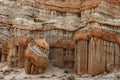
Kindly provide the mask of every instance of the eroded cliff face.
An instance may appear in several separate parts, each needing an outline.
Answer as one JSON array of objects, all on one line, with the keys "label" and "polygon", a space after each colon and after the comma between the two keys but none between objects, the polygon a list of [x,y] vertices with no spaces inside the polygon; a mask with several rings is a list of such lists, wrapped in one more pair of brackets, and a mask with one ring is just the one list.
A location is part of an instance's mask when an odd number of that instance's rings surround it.
[{"label": "eroded cliff face", "polygon": [[[49,39],[49,41],[51,37],[53,38],[68,39],[72,39],[75,32],[80,30],[84,30],[84,31],[89,29],[92,27],[96,27],[109,30],[112,31],[120,33],[119,32],[119,25],[120,27],[119,20],[120,15],[119,6],[119,0],[97,0],[76,1],[78,0],[70,1],[59,1],[39,0],[32,0],[28,1],[24,0],[15,0],[9,1],[11,0],[5,0],[3,1],[1,0],[1,9],[0,7],[1,13],[1,21],[0,19],[1,27],[1,40],[7,40],[12,36],[10,35],[15,35],[15,37],[19,37],[36,38],[42,38],[44,37]],[[74,9],[75,10],[78,9],[78,13],[74,13]],[[63,12],[61,10],[67,10]],[[51,8],[54,7],[55,9]],[[112,26],[114,27],[109,27]]]},{"label": "eroded cliff face", "polygon": [[[88,60],[93,60],[94,62],[94,57],[92,53],[88,54],[88,53],[91,49],[91,53],[93,48],[88,45],[89,41],[93,46],[95,41],[96,40],[92,40],[92,37],[100,37],[98,38],[106,41],[101,42],[109,47],[110,44],[117,45],[113,47],[115,48],[116,46],[118,56],[120,52],[119,49],[120,45],[120,0],[0,0],[0,41],[2,45],[2,61],[7,61],[7,56],[10,55],[10,50],[15,48],[16,50],[17,48],[13,44],[10,49],[9,44],[12,38],[13,38],[19,43],[15,45],[20,46],[20,50],[18,50],[20,54],[21,53],[24,54],[26,49],[28,45],[28,42],[32,40],[37,39],[45,38],[47,43],[49,44],[50,50],[49,58],[53,65],[60,67],[75,68],[77,73],[81,74],[82,72],[85,73],[89,73],[89,72],[94,75],[95,75],[104,71],[108,68],[102,67],[103,69],[96,72],[92,71],[94,70],[92,69],[97,67],[91,65],[97,65],[90,62],[88,65]],[[21,67],[24,67],[24,63],[19,64],[19,60],[16,58],[18,62],[18,63],[14,62]],[[105,52],[99,52],[99,50],[100,46],[94,51],[98,51],[98,52],[94,52],[97,54]],[[82,54],[86,53],[86,54],[91,57],[89,58]],[[81,68],[80,64],[81,62],[85,67]],[[110,51],[107,52],[112,53],[116,51],[116,50]],[[112,66],[114,64],[115,56],[111,56],[114,57]],[[21,38],[26,39],[22,42],[18,41],[22,41]],[[79,45],[83,46],[85,43],[84,49]],[[86,61],[85,59],[80,57],[85,56]],[[108,50],[105,46],[104,50]],[[91,30],[94,30],[95,28],[96,30],[92,32]],[[79,51],[81,50],[85,50],[83,52]],[[27,42],[26,43],[25,40],[29,40]],[[21,48],[23,52],[20,52]],[[111,62],[107,65],[111,64],[112,60]],[[80,41],[83,40],[83,43]],[[90,65],[90,68],[87,66]],[[86,71],[81,71],[81,70],[85,70]],[[22,44],[25,42],[25,46],[24,44]],[[79,60],[83,60],[82,62]],[[116,60],[119,60],[119,56],[118,59]],[[24,56],[26,55],[21,55]]]}]

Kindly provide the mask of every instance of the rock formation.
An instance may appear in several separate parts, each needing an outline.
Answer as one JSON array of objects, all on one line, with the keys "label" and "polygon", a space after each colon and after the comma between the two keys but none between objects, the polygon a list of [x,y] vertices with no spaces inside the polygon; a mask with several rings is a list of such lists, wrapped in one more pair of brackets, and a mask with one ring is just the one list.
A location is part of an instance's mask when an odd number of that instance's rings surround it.
[{"label": "rock formation", "polygon": [[114,33],[112,32],[108,32],[104,31],[101,29],[100,29],[95,28],[90,31],[91,32],[85,33],[81,33],[81,32],[76,35],[74,39],[74,40],[76,43],[76,64],[75,69],[76,67],[76,72],[80,74],[83,73],[87,73],[87,72],[93,75],[99,74],[100,73],[104,73],[106,71],[112,71],[115,67],[119,67],[120,63],[119,60],[120,62],[120,54],[119,56],[120,48],[120,42],[119,44],[120,37]]},{"label": "rock formation", "polygon": [[[50,53],[49,58],[51,63],[56,66],[66,68],[70,68],[74,69],[75,68],[76,73],[80,74],[85,73],[89,73],[93,75],[95,75],[101,73],[105,71],[109,71],[113,70],[114,67],[115,66],[119,64],[120,44],[120,0],[0,0],[0,41],[2,45],[2,50],[1,57],[2,61],[7,61],[9,66],[12,67],[17,67],[19,66],[20,68],[25,66],[26,70],[26,72],[30,74],[35,74],[40,72],[36,72],[38,67],[42,69],[40,64],[39,66],[38,63],[42,63],[41,60],[41,56],[39,60],[39,56],[39,55],[36,56],[37,52],[34,52],[38,49],[38,54],[43,53],[49,53],[47,52],[43,52],[44,50],[48,51],[48,47],[47,49],[43,44],[38,44],[42,42],[38,40],[44,38],[45,38],[49,46],[49,51]],[[44,61],[43,59],[43,64],[45,60],[45,63],[44,68],[48,65],[47,58],[46,57]],[[27,60],[24,63],[24,59],[20,59],[23,57]],[[39,43],[35,43],[37,38]],[[24,54],[28,54],[25,58]],[[102,65],[98,67],[98,63]],[[108,67],[112,65],[113,67]],[[44,49],[41,49],[42,46]],[[35,60],[36,57],[38,60]],[[103,58],[100,57],[102,56]],[[26,49],[26,53],[25,52]]]},{"label": "rock formation", "polygon": [[25,61],[24,63],[25,59],[25,50],[29,41],[27,40],[29,39],[23,38],[18,38],[18,39],[13,37],[9,40],[8,45],[8,49],[9,47],[8,52],[8,54],[7,59],[8,57],[7,61],[8,59],[8,66],[11,68],[18,67],[19,68],[23,68],[24,66]]},{"label": "rock formation", "polygon": [[[51,48],[50,52],[50,56],[49,57],[51,61],[53,64],[53,65],[64,68],[64,67],[69,68],[74,68],[74,64],[75,62],[74,57],[75,57],[74,53],[75,49],[73,48],[75,48],[75,44],[70,40],[53,40],[50,44]],[[59,54],[59,58],[58,56]]]},{"label": "rock formation", "polygon": [[42,73],[47,66],[49,61],[48,57],[49,53],[49,46],[43,38],[43,40],[41,39],[37,39],[35,40],[34,40],[29,43],[27,48],[25,52],[26,61],[25,65],[25,69],[28,74],[33,74]]},{"label": "rock formation", "polygon": [[9,50],[8,46],[8,42],[3,42],[2,45],[2,49],[1,53],[2,51],[1,56],[1,62],[3,62],[7,61],[8,52]]}]

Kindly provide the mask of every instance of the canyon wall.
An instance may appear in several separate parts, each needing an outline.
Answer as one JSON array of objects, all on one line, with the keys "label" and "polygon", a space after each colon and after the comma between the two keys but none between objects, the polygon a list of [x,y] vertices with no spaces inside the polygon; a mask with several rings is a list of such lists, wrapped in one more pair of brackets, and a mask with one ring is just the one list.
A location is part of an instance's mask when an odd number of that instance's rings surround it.
[{"label": "canyon wall", "polygon": [[120,37],[114,33],[108,32],[105,31],[97,28],[93,28],[95,29],[91,29],[91,31],[87,33],[83,33],[81,32],[76,35],[74,39],[75,43],[76,41],[75,54],[76,59],[75,62],[76,62],[75,67],[76,72],[80,74],[86,73],[90,73],[90,74],[94,75],[98,74],[103,73],[106,71],[110,72],[115,68],[119,68],[120,62],[119,63],[120,59],[120,55],[119,57],[120,49],[120,41],[119,43]]},{"label": "canyon wall", "polygon": [[[35,39],[40,39],[45,38],[47,43],[49,44],[49,58],[53,65],[60,67],[65,67],[74,69],[75,67],[75,71],[80,74],[83,73],[97,74],[105,71],[105,69],[109,70],[106,65],[110,63],[112,65],[118,64],[119,57],[119,49],[120,25],[120,0],[0,0],[0,41],[2,45],[1,61],[8,61],[9,59],[9,63],[11,63],[10,55],[14,53],[14,56],[17,56],[18,58],[15,57],[17,60],[13,62],[12,63],[14,63],[20,67],[24,67],[24,63],[26,62],[19,63],[20,58],[23,56],[25,57],[25,51],[28,45],[29,40],[30,42]],[[103,30],[105,36],[104,37],[99,37],[99,38],[93,35],[93,36],[88,39],[89,38],[84,35],[86,35],[94,29],[95,28],[102,30]],[[101,56],[101,52],[102,53],[104,58],[102,63],[101,63],[100,70],[96,70],[96,67],[99,67],[99,66],[96,66],[96,61],[94,65],[94,58],[99,57]],[[81,32],[80,37],[81,35],[82,40],[82,42],[80,38],[76,39],[76,35],[79,35]],[[108,55],[108,54],[114,55],[109,58],[108,58],[104,55]],[[112,36],[117,35],[118,38],[114,40]],[[16,55],[16,51],[21,54],[21,53],[24,55]],[[102,47],[103,52],[98,51],[101,50],[101,44],[104,47]],[[99,32],[96,32],[95,34],[99,36]],[[99,55],[95,57],[94,54],[95,54]],[[28,63],[28,64],[33,65],[32,63]],[[96,72],[95,73],[93,69],[95,69]],[[109,49],[113,49],[109,51],[108,52]],[[118,55],[115,55],[115,53],[118,54]],[[94,44],[98,44],[97,46]],[[106,61],[105,59],[107,59],[107,63]],[[12,65],[12,64],[8,64],[8,65]],[[10,40],[13,39],[15,40]],[[95,51],[94,49],[95,46]]]}]

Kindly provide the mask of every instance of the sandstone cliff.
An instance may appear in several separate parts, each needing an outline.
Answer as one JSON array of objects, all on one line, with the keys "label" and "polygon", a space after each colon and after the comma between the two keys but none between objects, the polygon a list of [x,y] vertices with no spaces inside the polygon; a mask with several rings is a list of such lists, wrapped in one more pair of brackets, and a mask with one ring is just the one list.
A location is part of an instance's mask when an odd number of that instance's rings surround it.
[{"label": "sandstone cliff", "polygon": [[[51,63],[55,66],[65,68],[70,68],[74,69],[76,73],[80,74],[87,73],[94,75],[105,72],[105,71],[109,71],[113,70],[116,66],[119,67],[120,53],[120,0],[0,0],[0,40],[2,47],[1,57],[1,61],[8,61],[8,66],[13,67],[12,63],[16,64],[13,66],[21,68],[25,66],[24,60],[28,58],[27,62],[32,61],[34,62],[30,63],[31,66],[35,62],[35,68],[36,70],[36,66],[40,66],[35,61],[36,61],[34,56],[34,58],[29,58],[28,55],[25,56],[25,51],[26,49],[26,53],[34,54],[34,52],[30,52],[29,47],[30,46],[29,43],[31,43],[36,39],[40,39],[45,38],[49,46],[49,58]],[[13,55],[14,52],[14,56],[10,58],[9,56]],[[104,64],[100,66],[96,66],[99,64]],[[16,61],[12,60],[16,58]],[[42,53],[47,53],[43,51]],[[21,61],[22,60],[21,64],[19,61]],[[20,58],[24,57],[23,59]],[[103,57],[104,59],[100,58]],[[38,43],[37,46],[38,48]],[[45,67],[47,66],[46,64]]]}]

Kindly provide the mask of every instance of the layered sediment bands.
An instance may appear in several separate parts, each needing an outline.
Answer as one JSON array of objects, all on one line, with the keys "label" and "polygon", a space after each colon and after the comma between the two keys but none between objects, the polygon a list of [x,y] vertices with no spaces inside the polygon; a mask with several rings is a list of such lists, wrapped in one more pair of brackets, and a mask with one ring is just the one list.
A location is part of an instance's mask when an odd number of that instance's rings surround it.
[{"label": "layered sediment bands", "polygon": [[[64,67],[71,68],[75,67],[75,69],[79,74],[84,73],[89,73],[94,75],[104,71],[107,70],[113,70],[114,65],[118,65],[119,61],[119,56],[120,34],[120,0],[0,0],[0,41],[2,45],[2,61],[8,61],[8,65],[11,67],[17,67],[21,68],[25,66],[26,72],[26,73],[30,74],[34,74],[41,73],[47,65],[48,64],[48,60],[54,65],[60,67]],[[40,41],[38,40],[43,38],[47,39],[46,40],[46,42]],[[48,51],[50,51],[49,59],[48,58]],[[29,54],[25,57],[24,53]],[[49,44],[47,46],[43,45],[45,44]],[[30,45],[27,47],[28,43]],[[100,57],[102,56],[103,58]],[[26,49],[26,53],[25,52]]]},{"label": "layered sediment bands", "polygon": [[[92,18],[88,20],[89,21],[85,23],[94,23],[95,22],[100,24],[109,26],[118,27],[120,26],[120,23],[109,21],[107,21],[103,19],[101,19],[103,20],[99,19]],[[118,20],[119,20],[119,19],[118,18]]]},{"label": "layered sediment bands", "polygon": [[59,2],[45,2],[45,5],[48,6],[49,9],[58,11],[63,12],[68,12],[75,13],[79,13],[84,10],[96,7],[101,3],[101,0],[92,0],[90,1],[86,1],[81,4],[82,3],[78,3],[64,2],[65,3]]},{"label": "layered sediment bands", "polygon": [[120,1],[118,0],[87,0],[89,1],[85,1],[82,3],[78,2],[80,3],[72,2],[63,2],[65,3],[61,2],[57,2],[51,1],[47,2],[46,0],[45,4],[47,7],[48,8],[52,10],[58,11],[61,12],[67,12],[76,13],[80,13],[81,11],[93,8],[97,7],[102,1],[103,1],[107,2],[111,4],[118,5],[120,4]]},{"label": "layered sediment bands", "polygon": [[118,58],[120,55],[119,53],[120,43],[118,42],[120,38],[119,36],[112,32],[107,32],[101,29],[93,28],[93,29],[89,31],[91,32],[85,33],[81,32],[77,34],[74,38],[75,44],[76,42],[75,49],[75,69],[78,74],[81,74],[88,73],[92,75],[95,75],[100,74],[106,71],[111,71],[115,68],[118,68],[120,63],[119,62],[120,59]]},{"label": "layered sediment bands", "polygon": [[[94,0],[86,1],[78,1],[80,3],[77,3],[77,1],[72,1],[69,2],[67,1],[63,3],[59,1],[60,2],[52,1],[39,1],[44,3],[40,4],[37,4],[38,1],[29,1],[21,0],[23,1],[15,1],[17,2],[12,1],[4,2],[6,1],[1,1],[1,5],[2,4],[0,9],[2,13],[0,13],[1,17],[0,15],[1,19],[0,22],[2,26],[0,26],[6,29],[3,29],[3,33],[5,33],[4,30],[6,31],[8,30],[7,34],[5,34],[1,35],[1,40],[3,36],[4,38],[2,39],[7,41],[12,34],[16,35],[16,37],[38,38],[45,37],[43,33],[48,32],[57,31],[68,33],[68,35],[70,31],[72,34],[70,39],[72,39],[73,36],[76,31],[87,29],[94,25],[99,27],[101,28],[110,29],[112,31],[120,33],[116,30],[115,30],[118,26],[119,28],[119,19],[116,18],[119,18],[119,6],[113,4],[116,4],[116,1],[103,0],[103,1],[98,0],[94,2]],[[61,8],[61,6],[67,8],[71,8],[71,9],[78,5],[75,4],[79,4],[84,10],[78,15],[74,14],[74,15],[68,12],[69,13],[62,13],[58,11],[51,10],[44,5],[45,3],[49,5],[49,6],[53,6],[58,7],[57,6]],[[93,6],[93,4],[97,4],[99,3],[100,4],[95,7],[91,8],[89,8],[89,6]],[[63,36],[67,34],[58,34],[59,36],[63,35]],[[112,8],[113,9],[112,11],[108,10]],[[57,3],[55,4],[48,4],[50,3]],[[12,12],[15,12],[15,14],[10,13]],[[113,2],[112,6],[110,3],[110,2],[112,3]],[[94,19],[94,17],[96,18],[98,19]],[[99,24],[102,26],[98,26]],[[113,27],[113,28],[111,27],[112,25]],[[42,32],[42,35],[39,34],[41,34]],[[7,10],[6,8],[7,6]],[[62,10],[64,10],[63,8]],[[96,25],[97,23],[98,25]],[[114,10],[116,11],[113,11]],[[110,19],[107,19],[108,18]],[[48,27],[49,26],[51,27]],[[57,32],[56,33],[57,35]]]},{"label": "layered sediment bands", "polygon": [[[45,40],[43,39],[44,40],[40,39],[36,39],[38,40],[35,40],[28,44],[28,46],[25,52],[26,59],[25,68],[27,74],[35,74],[42,73],[47,66],[49,61],[48,57],[49,53],[49,47]],[[37,71],[39,72],[36,72]]]}]

